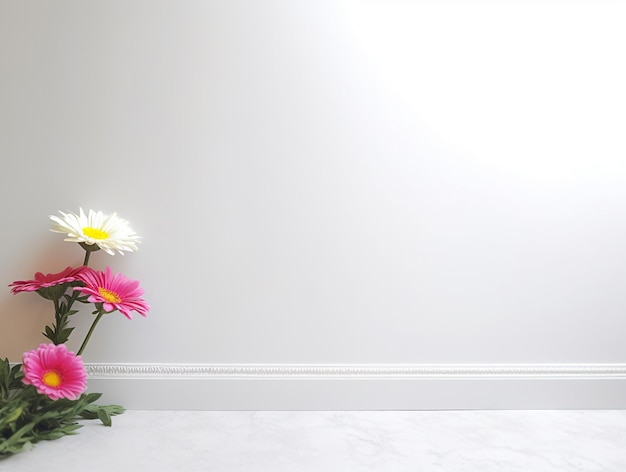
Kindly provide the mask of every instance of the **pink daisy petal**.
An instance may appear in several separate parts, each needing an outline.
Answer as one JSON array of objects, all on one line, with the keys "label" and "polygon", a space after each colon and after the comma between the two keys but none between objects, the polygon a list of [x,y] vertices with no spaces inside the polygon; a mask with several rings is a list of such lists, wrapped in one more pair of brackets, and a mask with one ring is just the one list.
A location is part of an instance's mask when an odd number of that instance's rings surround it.
[{"label": "pink daisy petal", "polygon": [[142,296],[144,292],[139,285],[139,281],[129,279],[121,273],[114,275],[110,267],[106,267],[105,272],[88,269],[82,272],[79,277],[84,284],[83,286],[73,288],[84,294],[89,295],[88,301],[92,303],[101,303],[105,312],[119,311],[128,318],[132,319],[131,311],[135,311],[140,315],[145,317],[149,309],[149,305],[143,300]]},{"label": "pink daisy petal", "polygon": [[46,395],[53,400],[64,398],[75,400],[83,393],[86,387],[87,374],[81,357],[68,350],[64,344],[57,345],[51,344],[42,344],[36,349],[23,353],[22,369],[24,373],[23,383],[34,386],[40,394]]},{"label": "pink daisy petal", "polygon": [[79,276],[85,269],[84,265],[78,268],[73,268],[69,267],[58,273],[44,274],[40,272],[35,273],[34,280],[15,281],[9,285],[13,294],[16,294],[20,292],[29,292],[56,286],[61,284],[73,282],[79,280]]}]

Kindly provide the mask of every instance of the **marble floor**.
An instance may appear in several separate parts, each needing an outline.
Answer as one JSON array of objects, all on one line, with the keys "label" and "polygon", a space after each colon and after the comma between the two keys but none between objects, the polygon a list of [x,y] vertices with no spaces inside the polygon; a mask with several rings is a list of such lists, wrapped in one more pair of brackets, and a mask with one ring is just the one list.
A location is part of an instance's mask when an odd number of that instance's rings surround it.
[{"label": "marble floor", "polygon": [[112,429],[90,421],[77,434],[54,441],[38,443],[33,450],[0,460],[0,472],[53,472],[198,471],[235,472],[271,471],[276,472],[318,471],[335,472],[369,471],[526,472],[589,471],[626,472],[626,410],[546,411],[517,411],[295,411],[291,412],[201,411],[129,411],[115,418]]}]

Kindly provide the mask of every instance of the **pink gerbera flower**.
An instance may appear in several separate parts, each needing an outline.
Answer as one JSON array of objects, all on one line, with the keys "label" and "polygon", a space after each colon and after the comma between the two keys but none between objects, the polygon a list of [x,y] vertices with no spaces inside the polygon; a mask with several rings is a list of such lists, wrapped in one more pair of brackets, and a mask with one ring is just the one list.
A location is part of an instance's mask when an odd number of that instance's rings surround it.
[{"label": "pink gerbera flower", "polygon": [[58,273],[46,274],[39,272],[35,273],[34,280],[15,281],[8,286],[12,287],[11,292],[14,294],[21,292],[29,292],[56,286],[61,284],[73,282],[79,279],[79,274],[86,269],[82,266],[76,269],[69,267]]},{"label": "pink gerbera flower", "polygon": [[41,344],[38,348],[24,353],[22,367],[24,374],[23,382],[36,388],[38,393],[46,395],[53,400],[64,398],[75,400],[83,393],[86,387],[87,374],[81,357],[68,350],[64,344],[57,345],[51,344]]},{"label": "pink gerbera flower", "polygon": [[80,273],[80,280],[86,285],[83,287],[76,287],[73,289],[89,295],[88,301],[96,304],[101,303],[105,312],[111,312],[117,310],[129,319],[132,319],[130,311],[135,311],[140,315],[145,317],[149,309],[149,305],[140,297],[144,292],[139,286],[139,281],[129,279],[120,273],[114,276],[110,267],[106,267],[105,272],[89,269]]}]

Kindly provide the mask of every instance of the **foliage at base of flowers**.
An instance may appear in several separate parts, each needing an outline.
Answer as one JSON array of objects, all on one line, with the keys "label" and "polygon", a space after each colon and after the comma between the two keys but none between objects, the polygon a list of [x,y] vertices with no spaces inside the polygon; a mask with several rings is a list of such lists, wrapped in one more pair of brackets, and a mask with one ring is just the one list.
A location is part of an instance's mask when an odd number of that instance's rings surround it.
[{"label": "foliage at base of flowers", "polygon": [[76,434],[76,430],[83,426],[77,421],[98,419],[106,426],[112,426],[111,417],[123,413],[125,409],[118,405],[101,406],[94,403],[101,397],[102,393],[83,393],[76,400],[63,399],[53,400],[38,393],[36,388],[23,383],[23,373],[19,364],[11,367],[7,359],[0,359],[0,458],[31,449],[34,444],[40,441],[57,439],[66,435]]},{"label": "foliage at base of flowers", "polygon": [[[44,274],[38,271],[32,280],[16,281],[9,285],[12,293],[34,292],[53,303],[55,321],[41,333],[52,342],[23,353],[22,364],[11,366],[8,359],[0,359],[0,459],[29,449],[39,441],[57,439],[74,433],[81,427],[80,420],[100,420],[103,425],[112,426],[111,417],[123,413],[125,409],[118,405],[96,405],[101,393],[85,393],[87,385],[87,373],[81,356],[100,320],[117,311],[130,320],[133,312],[145,317],[150,307],[142,298],[143,292],[138,281],[129,279],[120,273],[114,275],[110,267],[101,272],[88,267],[91,254],[101,249],[111,255],[136,250],[139,238],[117,214],[107,215],[91,210],[86,215],[81,208],[79,214],[60,212],[62,217],[50,216],[54,224],[51,231],[67,234],[66,241],[75,242],[86,252],[82,266],[74,268],[68,267],[58,273]],[[65,344],[74,330],[69,324],[73,316],[82,316],[79,309],[74,308],[74,303],[92,304],[94,319],[77,353],[68,350]]]}]

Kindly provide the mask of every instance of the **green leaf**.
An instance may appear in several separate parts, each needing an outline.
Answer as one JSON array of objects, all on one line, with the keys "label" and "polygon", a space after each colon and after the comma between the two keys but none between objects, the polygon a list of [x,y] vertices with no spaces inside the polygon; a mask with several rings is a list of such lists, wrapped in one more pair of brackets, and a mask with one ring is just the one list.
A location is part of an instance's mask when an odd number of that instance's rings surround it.
[{"label": "green leaf", "polygon": [[7,424],[15,421],[19,418],[22,413],[24,409],[24,407],[16,407],[12,412],[3,418],[2,417],[2,422]]},{"label": "green leaf", "polygon": [[[24,425],[12,434],[9,438],[4,441],[1,445],[7,448],[14,446],[20,443],[20,440],[23,436],[32,431],[32,430],[36,424],[36,420],[31,422]],[[0,452],[2,452],[2,449],[0,449]]]},{"label": "green leaf", "polygon": [[102,393],[90,393],[84,395],[85,398],[87,403],[92,403],[98,400],[102,395]]},{"label": "green leaf", "polygon": [[45,328],[45,332],[43,333],[45,337],[53,341],[54,341],[54,331],[49,327],[51,326],[46,326]]},{"label": "green leaf", "polygon": [[33,446],[31,442],[27,440],[24,440],[19,443],[14,445],[8,445],[4,442],[0,444],[0,459],[5,456],[10,454],[14,454],[28,450],[32,449]]},{"label": "green leaf", "polygon": [[100,410],[104,410],[109,416],[114,416],[119,415],[125,412],[125,408],[121,406],[117,405],[108,405],[104,406],[98,405],[89,405],[81,411],[80,416],[86,419],[98,419]]},{"label": "green leaf", "polygon": [[108,406],[103,406],[110,415],[114,416],[122,414],[126,411],[125,408],[119,405],[106,405]]},{"label": "green leaf", "polygon": [[26,388],[26,385],[22,381],[24,374],[22,370],[22,364],[15,364],[11,369],[9,377],[9,389],[22,390]]},{"label": "green leaf", "polygon": [[7,357],[4,359],[0,359],[0,382],[7,381],[10,370],[10,364]]},{"label": "green leaf", "polygon": [[112,424],[111,417],[108,413],[104,408],[100,408],[97,413],[99,418],[104,425],[110,427]]},{"label": "green leaf", "polygon": [[8,394],[9,390],[10,378],[10,368],[8,359],[0,359],[0,398],[5,398]]},{"label": "green leaf", "polygon": [[74,327],[70,327],[72,328],[67,328],[60,331],[57,341],[58,341],[58,344],[62,344],[66,342],[69,338],[70,335],[74,329]]}]

